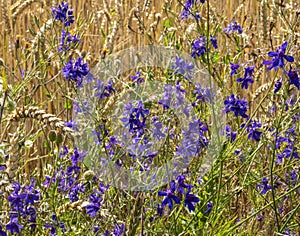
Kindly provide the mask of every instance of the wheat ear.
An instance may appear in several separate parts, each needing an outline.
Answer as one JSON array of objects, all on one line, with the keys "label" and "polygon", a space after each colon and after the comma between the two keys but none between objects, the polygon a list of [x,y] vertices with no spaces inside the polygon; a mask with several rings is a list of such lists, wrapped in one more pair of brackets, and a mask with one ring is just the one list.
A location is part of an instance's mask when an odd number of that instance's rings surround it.
[{"label": "wheat ear", "polygon": [[14,22],[18,16],[21,15],[24,10],[33,3],[36,2],[41,2],[38,0],[28,0],[24,1],[19,1],[23,3],[17,5],[17,6],[14,10],[13,12],[12,10],[12,18]]},{"label": "wheat ear", "polygon": [[30,118],[38,120],[40,122],[45,125],[49,126],[53,129],[59,129],[66,134],[70,134],[73,135],[74,131],[68,127],[65,126],[63,121],[59,118],[52,114],[47,113],[43,110],[41,110],[37,107],[29,106],[24,106],[26,107],[17,108],[11,115],[9,119],[10,122],[17,121],[18,121],[23,118]]}]

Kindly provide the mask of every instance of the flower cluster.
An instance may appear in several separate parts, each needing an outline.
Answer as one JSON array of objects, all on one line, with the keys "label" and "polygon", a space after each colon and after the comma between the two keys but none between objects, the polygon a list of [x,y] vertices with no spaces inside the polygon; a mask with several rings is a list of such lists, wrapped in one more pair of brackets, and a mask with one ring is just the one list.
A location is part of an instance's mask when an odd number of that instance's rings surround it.
[{"label": "flower cluster", "polygon": [[274,52],[270,51],[268,54],[269,57],[272,57],[272,61],[265,60],[263,63],[265,65],[270,65],[268,68],[268,70],[270,70],[274,68],[276,71],[278,68],[279,67],[284,67],[284,60],[286,60],[289,62],[294,62],[294,58],[291,56],[285,54],[288,43],[289,42],[285,42],[280,46],[279,46],[276,52]]},{"label": "flower cluster", "polygon": [[135,73],[137,74],[129,77],[133,80],[134,84],[135,83],[139,84],[145,82],[145,79],[141,77],[141,73],[142,72],[138,71]]},{"label": "flower cluster", "polygon": [[248,114],[247,116],[246,114],[248,107],[248,101],[247,103],[244,99],[240,99],[233,94],[230,96],[228,96],[224,102],[225,107],[224,112],[228,113],[229,112],[233,112],[235,117],[238,117],[239,115],[244,118],[248,118]]},{"label": "flower cluster", "polygon": [[[187,19],[192,13],[191,12],[192,8],[197,4],[198,0],[186,0],[186,3],[185,3],[183,11],[181,13],[181,20]],[[197,21],[198,19],[199,21],[200,17],[199,12],[198,14],[197,12],[195,16]],[[200,0],[201,3],[203,3],[206,1],[204,0]]]},{"label": "flower cluster", "polygon": [[79,36],[75,35],[71,35],[70,32],[66,32],[65,30],[62,30],[62,34],[61,41],[59,46],[58,51],[61,52],[65,51],[70,50],[71,45],[75,45],[77,43],[81,43],[80,38]]},{"label": "flower cluster", "polygon": [[76,82],[76,87],[80,87],[82,83],[84,77],[89,74],[89,69],[87,63],[83,63],[83,58],[81,57],[79,57],[77,61],[74,64],[72,58],[67,62],[66,66],[62,69],[62,73],[65,78],[69,81],[71,80],[75,82]]},{"label": "flower cluster", "polygon": [[[282,162],[283,160],[283,158],[292,159],[294,158],[297,159],[299,158],[298,150],[296,145],[295,145],[297,142],[297,134],[294,128],[289,128],[284,134],[284,136],[282,136],[278,135],[277,138],[275,133],[273,134],[276,138],[275,145],[276,143],[275,148],[278,150],[282,150],[282,152],[277,154],[276,164],[277,163],[278,164]],[[283,149],[280,148],[284,147],[283,148]]]},{"label": "flower cluster", "polygon": [[175,74],[180,74],[184,76],[184,78],[190,81],[192,78],[194,68],[194,64],[193,63],[189,63],[188,60],[185,60],[181,58],[178,56],[176,56],[176,58],[175,62],[171,67],[172,71],[173,69]]},{"label": "flower cluster", "polygon": [[241,82],[242,84],[242,88],[248,89],[249,83],[253,84],[252,83],[254,82],[253,78],[254,66],[249,66],[251,67],[246,67],[245,70],[244,76],[243,78],[239,78],[238,77],[237,82]]},{"label": "flower cluster", "polygon": [[300,78],[296,70],[293,71],[290,67],[290,69],[287,73],[288,76],[290,81],[290,85],[294,85],[299,91],[300,89]]},{"label": "flower cluster", "polygon": [[229,63],[232,65],[230,67],[231,71],[230,75],[231,77],[235,74],[237,74],[237,70],[239,69],[240,65],[239,64]]},{"label": "flower cluster", "polygon": [[[6,225],[6,229],[11,233],[15,233],[19,234],[21,229],[24,227],[19,223],[22,218],[25,219],[30,226],[33,230],[36,226],[36,218],[37,212],[34,206],[35,203],[40,200],[40,191],[34,188],[35,184],[34,179],[31,179],[31,182],[29,186],[24,186],[23,189],[18,182],[13,183],[14,191],[10,195],[7,200],[11,203],[10,216],[10,222]],[[22,217],[20,220],[19,216]]]},{"label": "flower cluster", "polygon": [[230,23],[229,23],[227,27],[223,29],[227,34],[232,34],[230,33],[238,32],[238,34],[242,34],[243,30],[241,26],[236,22],[232,22]]},{"label": "flower cluster", "polygon": [[192,48],[191,56],[194,58],[198,57],[199,56],[204,55],[206,51],[206,40],[201,34],[198,39],[197,39],[191,44]]},{"label": "flower cluster", "polygon": [[282,183],[277,181],[277,182],[274,183],[273,187],[270,185],[269,184],[269,179],[265,177],[265,179],[264,177],[261,181],[261,184],[259,184],[255,187],[259,190],[261,190],[260,194],[264,195],[265,194],[270,190],[273,188],[274,188],[275,189],[279,187]]},{"label": "flower cluster", "polygon": [[100,79],[95,79],[94,92],[95,90],[95,96],[101,100],[109,97],[115,91],[113,87],[113,82],[109,80],[106,86]]},{"label": "flower cluster", "polygon": [[94,194],[93,192],[90,196],[90,200],[89,204],[85,207],[86,209],[86,213],[92,218],[96,216],[100,209],[102,200],[102,196],[104,195],[108,188],[108,185],[105,186],[101,181],[100,183],[99,190],[94,190]]},{"label": "flower cluster", "polygon": [[55,20],[58,20],[62,22],[65,26],[69,26],[73,23],[74,23],[73,9],[69,9],[68,2],[62,2],[61,4],[56,7],[52,8],[52,15]]},{"label": "flower cluster", "polygon": [[130,133],[134,134],[134,136],[139,137],[143,135],[144,134],[144,130],[146,127],[146,121],[147,115],[151,112],[147,109],[144,109],[143,101],[139,101],[138,105],[137,107],[133,107],[132,103],[128,104],[125,108],[125,110],[123,114],[123,118],[121,120],[125,125],[125,127],[129,126],[129,129]]},{"label": "flower cluster", "polygon": [[[82,162],[86,154],[87,153],[81,152],[80,153],[76,147],[73,152],[70,156],[71,165],[70,165],[65,168],[60,168],[56,171],[54,172],[53,176],[46,175],[45,178],[46,179],[44,183],[43,183],[45,187],[49,187],[53,185],[54,183],[57,187],[59,193],[63,194],[67,193],[69,198],[71,202],[74,202],[79,200],[79,192],[84,193],[85,189],[83,185],[79,183],[79,178],[81,170],[79,163]],[[60,158],[62,158],[68,154],[69,150],[64,146],[64,147],[63,151],[59,154]]]},{"label": "flower cluster", "polygon": [[158,194],[160,196],[164,196],[164,198],[161,205],[158,205],[157,210],[158,213],[161,217],[164,211],[164,207],[167,205],[168,206],[170,210],[172,210],[174,202],[176,204],[180,204],[183,197],[184,195],[184,206],[187,206],[190,211],[194,211],[195,209],[195,203],[199,202],[200,200],[197,196],[191,193],[191,188],[192,190],[193,186],[185,183],[185,176],[183,175],[179,175],[176,179],[176,183],[173,179],[170,183],[170,188],[166,189],[166,191],[159,191]]},{"label": "flower cluster", "polygon": [[[248,135],[248,139],[250,139],[250,138],[257,142],[261,140],[260,139],[262,134],[262,132],[258,130],[262,127],[262,124],[260,122],[254,121],[250,121],[246,127],[247,132],[249,133]],[[242,124],[241,127],[244,128],[246,124]]]}]

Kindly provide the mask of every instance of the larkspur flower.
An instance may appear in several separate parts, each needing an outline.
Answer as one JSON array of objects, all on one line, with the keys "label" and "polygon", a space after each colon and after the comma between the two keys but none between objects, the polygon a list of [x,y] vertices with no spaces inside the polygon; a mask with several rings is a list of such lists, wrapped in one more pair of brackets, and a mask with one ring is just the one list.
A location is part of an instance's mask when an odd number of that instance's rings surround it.
[{"label": "larkspur flower", "polygon": [[186,184],[185,181],[185,177],[182,173],[181,175],[177,176],[176,181],[177,179],[177,192],[180,194],[185,194],[189,192],[191,191],[189,190],[191,190],[193,186],[190,184]]},{"label": "larkspur flower", "polygon": [[164,138],[165,138],[166,135],[162,132],[162,126],[163,128],[162,122],[157,119],[159,118],[153,117],[152,120],[153,124],[153,128],[151,130],[153,134],[153,137],[158,140],[160,140]]},{"label": "larkspur flower", "polygon": [[228,96],[224,102],[225,107],[224,112],[228,113],[229,112],[233,112],[235,117],[238,117],[239,115],[244,118],[248,118],[248,114],[247,116],[246,113],[248,108],[248,104],[244,99],[240,99],[233,94],[230,96]]},{"label": "larkspur flower", "polygon": [[172,85],[168,84],[165,84],[164,86],[165,92],[163,96],[163,99],[159,100],[158,104],[163,105],[163,108],[166,110],[170,108],[171,106],[172,99],[173,89]]},{"label": "larkspur flower", "polygon": [[134,84],[135,83],[139,84],[145,82],[145,79],[141,77],[141,73],[142,72],[138,71],[137,70],[136,75],[133,75],[129,77],[133,80]]},{"label": "larkspur flower", "polygon": [[242,34],[243,30],[241,26],[236,22],[232,22],[230,23],[229,23],[227,27],[223,29],[227,34],[232,34],[230,33],[238,32],[238,34]]},{"label": "larkspur flower", "polygon": [[158,191],[158,195],[161,196],[165,196],[165,197],[161,205],[163,209],[167,204],[169,208],[171,211],[173,207],[173,200],[175,204],[180,204],[180,199],[176,196],[175,195],[176,188],[176,184],[174,180],[170,182],[170,188],[165,191]]},{"label": "larkspur flower", "polygon": [[246,67],[245,70],[244,76],[243,78],[239,78],[238,77],[237,82],[241,82],[242,84],[242,88],[248,89],[249,83],[253,84],[252,83],[254,82],[253,77],[254,66],[249,66],[251,67]]},{"label": "larkspur flower", "polygon": [[68,2],[62,2],[61,4],[56,7],[52,8],[51,7],[52,13],[52,15],[55,20],[58,20],[62,22],[65,26],[69,26],[73,23],[74,23],[73,9],[69,9]]},{"label": "larkspur flower", "polygon": [[98,194],[94,193],[90,195],[90,204],[85,207],[86,209],[86,213],[92,218],[94,218],[99,211],[100,209],[102,200],[102,196]]},{"label": "larkspur flower", "polygon": [[200,35],[199,38],[198,38],[191,44],[192,48],[191,56],[194,58],[198,57],[199,56],[204,55],[206,51],[206,40],[202,37],[204,36]]},{"label": "larkspur flower", "polygon": [[185,60],[176,55],[175,63],[171,66],[171,69],[175,71],[173,72],[176,74],[180,74],[184,76],[184,78],[190,81],[190,80],[192,77],[194,68],[194,64],[189,62],[188,60]]},{"label": "larkspur flower", "polygon": [[158,204],[157,209],[157,214],[160,215],[161,218],[164,212],[164,207],[163,206]]},{"label": "larkspur flower", "polygon": [[0,172],[6,169],[7,168],[6,164],[0,164]]},{"label": "larkspur flower", "polygon": [[81,57],[80,56],[74,64],[72,58],[68,61],[66,65],[62,70],[62,74],[68,81],[72,80],[72,81],[76,82],[76,87],[80,87],[82,83],[83,79],[89,72],[88,64],[87,63],[83,63],[83,58]]},{"label": "larkspur flower", "polygon": [[291,56],[285,54],[288,43],[289,42],[285,42],[280,46],[279,46],[276,52],[274,52],[270,51],[268,54],[269,57],[272,57],[272,61],[268,61],[268,60],[263,61],[263,65],[270,65],[268,68],[268,70],[270,70],[274,68],[276,71],[278,68],[279,67],[284,67],[284,60],[288,61],[289,62],[294,62],[294,58]]},{"label": "larkspur flower", "polygon": [[71,35],[70,32],[65,32],[67,31],[63,30],[62,31],[61,41],[59,46],[58,51],[61,52],[65,51],[70,50],[71,45],[75,45],[77,43],[81,43],[80,38],[78,35]]},{"label": "larkspur flower", "polygon": [[72,120],[71,118],[68,122],[65,122],[65,126],[69,128],[70,128],[75,131],[79,131],[78,128],[78,123],[77,122]]},{"label": "larkspur flower", "polygon": [[210,39],[211,44],[212,44],[215,49],[218,49],[217,40],[216,36],[211,36]]},{"label": "larkspur flower", "polygon": [[[132,107],[132,103],[130,107],[125,107],[122,119],[121,120],[125,125],[125,127],[129,126],[129,130],[130,132],[138,137],[144,134],[144,130],[146,126],[146,121],[147,115],[151,112],[147,109],[144,109],[144,105],[142,101],[139,101],[138,106],[136,107]],[[128,112],[128,108],[130,109]]]},{"label": "larkspur flower", "polygon": [[298,71],[293,71],[290,67],[290,69],[287,73],[288,76],[290,80],[290,85],[294,85],[299,91],[300,89],[300,78],[297,72]]},{"label": "larkspur flower", "polygon": [[230,75],[232,78],[233,75],[238,73],[237,70],[239,69],[240,65],[239,64],[235,64],[230,62],[231,66],[230,67],[231,71]]},{"label": "larkspur flower", "polygon": [[0,224],[0,236],[7,236],[6,232],[2,230],[2,226]]},{"label": "larkspur flower", "polygon": [[87,98],[83,101],[79,101],[76,99],[74,99],[73,106],[73,111],[78,114],[79,113],[88,114],[88,113],[90,110],[91,109],[89,104],[89,100]]},{"label": "larkspur flower", "polygon": [[188,193],[185,194],[184,205],[184,206],[188,206],[188,208],[190,211],[194,211],[195,209],[195,203],[198,203],[200,200],[197,196],[188,192]]},{"label": "larkspur flower", "polygon": [[282,79],[280,79],[275,82],[275,86],[274,93],[277,93],[280,89],[282,86]]},{"label": "larkspur flower", "polygon": [[124,235],[125,225],[123,224],[117,224],[114,229],[113,234],[115,236],[122,236]]},{"label": "larkspur flower", "polygon": [[257,185],[257,189],[261,189],[260,195],[261,193],[262,195],[267,193],[271,188],[272,190],[272,186],[268,185],[269,181],[269,180],[268,178],[264,178],[261,180],[261,184],[259,184]]},{"label": "larkspur flower", "polygon": [[207,208],[205,212],[207,214],[211,212],[213,205],[213,203],[212,202],[208,202],[206,206]]},{"label": "larkspur flower", "polygon": [[228,124],[225,128],[226,138],[230,140],[230,142],[231,142],[235,141],[237,132],[233,132],[231,126],[228,126]]},{"label": "larkspur flower", "polygon": [[[247,126],[246,129],[249,134],[248,135],[248,139],[250,139],[250,138],[256,141],[256,142],[260,141],[260,140],[262,133],[263,132],[259,131],[262,126],[263,125],[259,122],[255,121],[250,121]],[[241,127],[244,128],[246,124],[242,124]]]},{"label": "larkspur flower", "polygon": [[[199,0],[186,0],[186,3],[185,3],[183,11],[181,13],[181,20],[187,19],[191,14],[192,16],[191,11],[194,6],[195,6],[198,1]],[[200,19],[200,15],[196,13],[196,20],[199,20]],[[204,0],[200,0],[201,3],[203,3],[206,1]]]},{"label": "larkspur flower", "polygon": [[11,217],[10,221],[6,226],[6,230],[7,230],[12,234],[16,233],[18,234],[20,233],[20,229],[24,228],[24,226],[20,224],[19,225],[18,217],[16,216],[12,216],[14,217]]}]

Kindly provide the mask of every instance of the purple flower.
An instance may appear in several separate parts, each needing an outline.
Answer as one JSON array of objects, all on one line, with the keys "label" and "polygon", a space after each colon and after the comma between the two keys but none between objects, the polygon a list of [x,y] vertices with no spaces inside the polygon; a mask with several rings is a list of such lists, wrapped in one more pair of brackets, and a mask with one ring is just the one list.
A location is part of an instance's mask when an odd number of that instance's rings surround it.
[{"label": "purple flower", "polygon": [[[180,175],[176,178],[177,182],[177,192],[180,194],[185,194],[189,192],[190,192],[190,191],[193,186],[189,184],[187,184],[183,181],[185,181],[185,176],[182,174]],[[186,191],[184,190],[185,188],[186,190]]]},{"label": "purple flower", "polygon": [[216,36],[211,36],[210,39],[211,44],[212,44],[215,49],[218,49],[217,40]]},{"label": "purple flower", "polygon": [[164,212],[164,207],[163,206],[158,204],[157,209],[157,214],[160,215],[161,218]]},{"label": "purple flower", "polygon": [[2,171],[7,168],[6,164],[0,164],[0,171]]},{"label": "purple flower", "polygon": [[282,86],[282,79],[280,79],[275,82],[275,86],[274,93],[277,93],[280,89]]},{"label": "purple flower", "polygon": [[168,84],[165,84],[164,89],[165,89],[165,93],[164,94],[163,99],[161,99],[158,103],[162,105],[163,105],[164,110],[165,109],[169,109],[171,107],[171,103],[172,99],[173,89],[172,85]]},{"label": "purple flower", "polygon": [[238,65],[240,64],[235,64],[230,62],[231,66],[230,67],[231,71],[230,75],[231,77],[235,74],[237,74],[237,71],[240,66]]},{"label": "purple flower", "polygon": [[114,229],[113,234],[115,236],[120,236],[124,235],[125,225],[123,224],[119,224],[121,225],[116,225]]},{"label": "purple flower", "polygon": [[161,196],[165,196],[165,197],[161,205],[163,209],[166,206],[167,204],[170,210],[173,208],[173,200],[176,204],[180,204],[180,200],[176,195],[175,197],[176,185],[174,179],[170,184],[170,188],[165,191],[158,191],[158,195]]},{"label": "purple flower", "polygon": [[0,236],[7,236],[6,232],[2,230],[2,226],[0,224]]},{"label": "purple flower", "polygon": [[226,134],[226,138],[230,140],[230,142],[233,142],[236,138],[236,136],[237,132],[233,132],[231,127],[230,126],[226,126],[225,128]]},{"label": "purple flower", "polygon": [[137,75],[131,76],[130,77],[135,83],[139,84],[145,81],[145,79],[141,77],[141,75],[139,74],[141,74],[139,70],[136,74]]},{"label": "purple flower", "polygon": [[204,55],[206,51],[206,40],[200,35],[198,39],[197,39],[191,44],[192,48],[191,56],[194,58],[196,58],[198,56]]},{"label": "purple flower", "polygon": [[195,208],[194,204],[200,201],[200,199],[196,196],[194,194],[186,193],[184,201],[184,206],[188,206],[188,208],[190,211],[194,211],[195,209]]},{"label": "purple flower", "polygon": [[79,57],[77,61],[73,64],[72,58],[68,61],[66,65],[62,70],[62,74],[68,81],[72,80],[72,81],[76,82],[76,87],[80,87],[82,83],[84,76],[85,76],[89,73],[89,69],[87,63],[83,63],[83,58],[81,57]]},{"label": "purple flower", "polygon": [[276,71],[278,67],[284,67],[284,59],[288,61],[289,62],[294,62],[294,58],[291,56],[285,54],[288,43],[289,42],[285,42],[280,46],[279,46],[276,52],[274,52],[270,51],[268,54],[269,57],[272,57],[272,61],[268,61],[268,60],[263,61],[263,65],[270,65],[268,68],[268,70],[271,70],[273,67]]},{"label": "purple flower", "polygon": [[79,39],[80,37],[76,35],[71,35],[70,32],[66,32],[65,30],[62,30],[62,36],[59,48],[58,49],[59,52],[66,51],[70,49],[70,47],[72,44],[81,43],[81,41]]},{"label": "purple flower", "polygon": [[89,101],[86,97],[85,101],[79,101],[76,99],[74,99],[73,107],[73,111],[76,113],[79,113],[88,114],[88,111],[91,109],[89,103]]},{"label": "purple flower", "polygon": [[267,193],[271,188],[272,190],[272,186],[268,185],[269,179],[267,178],[263,178],[261,182],[262,183],[257,185],[257,189],[261,189],[260,195],[261,193],[262,195]]},{"label": "purple flower", "polygon": [[153,124],[154,127],[152,129],[153,137],[158,140],[159,140],[165,137],[165,136],[164,132],[163,134],[161,130],[162,128],[162,122],[161,122],[156,118],[154,117],[152,118]]},{"label": "purple flower", "polygon": [[61,4],[56,7],[52,8],[51,7],[52,13],[52,15],[55,20],[58,20],[62,22],[65,26],[69,26],[73,23],[74,23],[73,9],[69,9],[68,6],[68,2],[62,2]]},{"label": "purple flower", "polygon": [[[191,8],[192,10],[193,6],[195,6],[198,1],[199,0],[187,0],[184,6],[184,8],[182,12],[181,13],[181,20],[187,19],[191,14]],[[197,12],[196,15],[196,20],[200,19],[200,16]],[[203,3],[206,1],[204,0],[200,0],[201,3]]]},{"label": "purple flower", "polygon": [[206,206],[207,206],[207,208],[205,212],[207,214],[211,212],[213,205],[213,203],[212,202],[208,202]]},{"label": "purple flower", "polygon": [[65,123],[65,126],[70,128],[75,131],[79,131],[78,128],[78,123],[74,121],[71,119],[69,121]]},{"label": "purple flower", "polygon": [[[259,142],[262,134],[262,132],[258,130],[262,127],[262,124],[260,122],[252,121],[247,125],[246,129],[249,134],[248,135],[248,139],[252,138],[254,140],[258,142],[258,140]],[[244,128],[246,124],[242,124],[241,127]]]},{"label": "purple flower", "polygon": [[98,212],[99,212],[101,205],[102,198],[101,195],[97,194],[91,194],[90,197],[90,201],[91,203],[87,206],[86,207],[86,212],[91,218],[95,217]]},{"label": "purple flower", "polygon": [[292,71],[291,68],[290,69],[287,73],[288,76],[290,80],[290,84],[292,85],[296,85],[295,86],[299,91],[300,89],[300,77],[298,75],[297,71]]},{"label": "purple flower", "polygon": [[185,79],[190,80],[192,77],[194,66],[194,64],[193,63],[189,63],[188,60],[185,60],[176,55],[175,64],[171,66],[171,69],[175,71],[174,72],[175,74],[179,74],[183,75]]},{"label": "purple flower", "polygon": [[11,234],[15,233],[19,234],[20,233],[20,229],[24,228],[23,227],[23,226],[19,224],[18,219],[18,217],[17,216],[13,216],[12,218],[11,216],[10,222],[6,225],[6,229],[9,231],[10,231]]},{"label": "purple flower", "polygon": [[[144,130],[146,126],[146,121],[147,115],[151,112],[147,109],[144,109],[144,106],[142,101],[139,101],[138,107],[134,108],[133,106],[132,108],[132,103],[128,108],[128,106],[124,108],[126,109],[123,114],[123,118],[120,120],[125,124],[125,128],[127,126],[129,126],[129,131],[133,134],[137,135],[137,137],[139,137],[144,134]],[[129,111],[128,109],[129,107]]]},{"label": "purple flower", "polygon": [[248,104],[244,99],[240,99],[233,94],[230,96],[228,96],[224,102],[225,107],[224,112],[228,113],[229,112],[233,112],[235,117],[238,117],[239,115],[244,118],[248,118],[248,114],[247,116],[246,113],[248,108]]},{"label": "purple flower", "polygon": [[242,34],[243,30],[241,26],[236,22],[232,22],[230,23],[229,23],[227,27],[223,29],[227,34],[232,34],[230,33],[238,32],[238,34]]},{"label": "purple flower", "polygon": [[243,78],[239,78],[238,77],[237,82],[242,82],[242,88],[248,89],[248,83],[252,83],[251,84],[254,82],[253,77],[254,66],[252,66],[245,68],[244,78],[243,76]]}]

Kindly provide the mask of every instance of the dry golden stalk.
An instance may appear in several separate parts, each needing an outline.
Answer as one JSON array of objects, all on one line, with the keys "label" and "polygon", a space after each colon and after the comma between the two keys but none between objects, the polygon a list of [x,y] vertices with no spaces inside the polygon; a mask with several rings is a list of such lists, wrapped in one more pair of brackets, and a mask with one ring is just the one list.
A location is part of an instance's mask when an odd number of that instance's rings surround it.
[{"label": "dry golden stalk", "polygon": [[266,2],[263,0],[261,3],[261,20],[262,24],[263,40],[265,44],[267,40],[267,17]]},{"label": "dry golden stalk", "polygon": [[59,118],[52,114],[47,113],[43,110],[41,110],[37,107],[30,106],[26,106],[21,108],[17,108],[11,115],[9,119],[9,122],[18,121],[23,118],[32,118],[37,120],[46,125],[50,126],[53,130],[59,129],[64,133],[73,135],[74,131],[68,127],[65,126],[63,121]]},{"label": "dry golden stalk", "polygon": [[15,178],[17,169],[18,169],[18,165],[19,147],[18,143],[19,135],[19,129],[16,130],[16,131],[12,136],[9,141],[10,143],[9,150],[8,148],[9,157],[6,164],[7,166],[6,172],[7,174],[9,179],[12,180]]},{"label": "dry golden stalk", "polygon": [[143,11],[143,13],[144,11],[147,18],[149,14],[149,12],[150,6],[152,2],[152,0],[145,0]]},{"label": "dry golden stalk", "polygon": [[116,21],[114,21],[113,27],[111,32],[107,37],[104,47],[105,48],[109,50],[111,52],[113,51],[113,47],[115,39],[116,35],[117,37],[117,32],[119,28],[119,23]]},{"label": "dry golden stalk", "polygon": [[15,9],[14,7],[14,11],[12,11],[12,17],[13,21],[16,20],[17,17],[21,15],[24,10],[33,3],[36,2],[41,2],[38,0],[28,0],[24,1],[19,1],[23,3],[19,4],[18,5]]},{"label": "dry golden stalk", "polygon": [[252,96],[252,101],[253,101],[258,97],[264,92],[268,90],[272,83],[271,82],[267,82],[269,83],[266,83],[262,85],[256,89]]},{"label": "dry golden stalk", "polygon": [[5,30],[8,34],[8,36],[11,32],[11,26],[8,14],[7,5],[7,0],[2,0],[1,5],[2,11],[2,15],[4,19],[6,28]]}]

